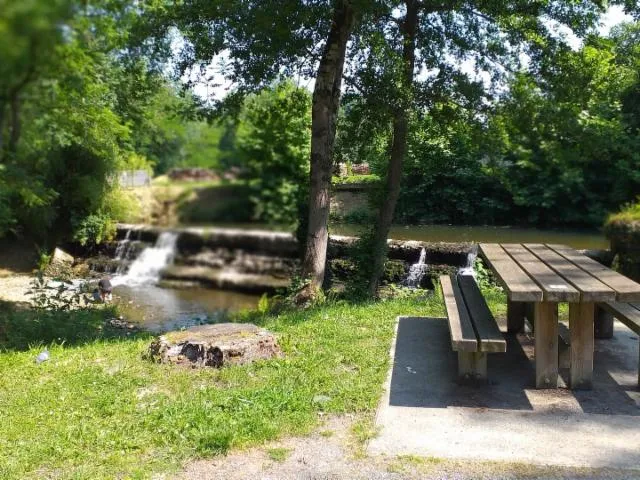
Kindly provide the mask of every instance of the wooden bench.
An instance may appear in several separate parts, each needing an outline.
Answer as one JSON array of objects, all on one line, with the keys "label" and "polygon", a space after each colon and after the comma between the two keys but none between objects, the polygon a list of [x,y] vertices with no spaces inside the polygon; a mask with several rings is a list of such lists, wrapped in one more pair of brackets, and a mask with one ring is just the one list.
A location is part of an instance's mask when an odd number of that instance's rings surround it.
[{"label": "wooden bench", "polygon": [[464,381],[478,381],[487,379],[487,353],[506,352],[506,342],[475,281],[471,276],[452,275],[439,277],[448,318],[452,349],[458,353],[458,377]]},{"label": "wooden bench", "polygon": [[[597,305],[610,313],[638,335],[640,336],[640,304],[634,303],[612,302],[604,302]],[[640,387],[640,358],[639,360],[638,383]]]}]

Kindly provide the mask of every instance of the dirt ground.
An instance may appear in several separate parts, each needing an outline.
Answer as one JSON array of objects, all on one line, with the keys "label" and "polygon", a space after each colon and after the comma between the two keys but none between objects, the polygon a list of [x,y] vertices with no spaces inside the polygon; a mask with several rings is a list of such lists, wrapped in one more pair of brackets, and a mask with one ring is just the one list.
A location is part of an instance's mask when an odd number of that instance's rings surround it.
[{"label": "dirt ground", "polygon": [[465,462],[440,459],[430,457],[404,456],[394,457],[365,455],[363,445],[356,440],[352,428],[357,418],[353,416],[327,417],[321,426],[312,434],[306,437],[289,438],[258,448],[233,452],[227,455],[208,460],[199,460],[190,464],[177,476],[159,478],[173,478],[177,480],[194,480],[215,479],[236,480],[245,479],[278,480],[349,480],[353,479],[382,480],[405,480],[412,479],[435,480],[474,480],[567,479],[583,480],[590,479],[638,479],[638,472],[606,469],[583,469],[552,467],[542,467],[516,463],[486,462]]}]

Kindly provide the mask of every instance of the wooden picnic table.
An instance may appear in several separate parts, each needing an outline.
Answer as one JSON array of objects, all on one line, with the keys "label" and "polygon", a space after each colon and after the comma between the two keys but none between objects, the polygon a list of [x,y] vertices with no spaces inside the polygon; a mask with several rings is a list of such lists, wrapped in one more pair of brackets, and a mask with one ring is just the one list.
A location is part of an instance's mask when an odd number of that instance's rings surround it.
[{"label": "wooden picnic table", "polygon": [[536,388],[556,388],[558,376],[558,303],[569,303],[569,320],[571,359],[570,370],[570,385],[572,389],[590,389],[592,385],[594,346],[594,321],[596,304],[603,302],[640,302],[640,285],[567,246],[548,244],[480,244],[479,253],[506,291],[508,300],[507,319],[509,333],[520,331],[524,326],[524,306],[528,303],[533,303]]}]

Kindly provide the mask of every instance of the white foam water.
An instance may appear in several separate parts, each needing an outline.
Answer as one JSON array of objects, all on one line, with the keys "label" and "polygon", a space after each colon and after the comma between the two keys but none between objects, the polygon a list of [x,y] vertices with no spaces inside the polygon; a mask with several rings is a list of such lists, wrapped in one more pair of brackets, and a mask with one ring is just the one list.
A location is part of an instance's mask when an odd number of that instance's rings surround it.
[{"label": "white foam water", "polygon": [[458,270],[458,275],[464,275],[476,277],[476,273],[474,268],[474,264],[477,257],[477,247],[475,247],[467,254],[466,265]]},{"label": "white foam water", "polygon": [[172,264],[175,256],[178,234],[173,232],[163,232],[158,237],[154,246],[145,248],[135,260],[131,264],[126,274],[117,276],[112,279],[113,286],[122,285],[127,285],[132,286],[141,285],[156,284],[159,280],[163,269]]},{"label": "white foam water", "polygon": [[428,270],[428,266],[426,263],[426,250],[423,248],[421,251],[420,256],[418,262],[410,266],[409,272],[407,277],[404,281],[403,284],[408,287],[413,288],[419,287],[422,280]]}]

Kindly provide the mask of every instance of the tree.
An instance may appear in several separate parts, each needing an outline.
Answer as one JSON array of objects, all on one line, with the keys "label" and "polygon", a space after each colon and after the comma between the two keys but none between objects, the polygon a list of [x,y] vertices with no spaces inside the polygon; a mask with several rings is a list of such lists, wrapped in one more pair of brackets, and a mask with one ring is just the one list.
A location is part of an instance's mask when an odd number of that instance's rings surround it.
[{"label": "tree", "polygon": [[313,97],[310,183],[309,196],[309,217],[303,258],[302,275],[310,281],[310,292],[320,288],[324,282],[328,240],[328,228],[331,180],[333,167],[333,149],[336,131],[336,126],[341,94],[342,79],[348,41],[353,27],[355,13],[349,0],[336,0],[331,27],[318,68]]},{"label": "tree", "polygon": [[343,72],[348,44],[357,16],[378,15],[378,10],[386,11],[385,2],[362,0],[337,0],[313,2],[301,0],[238,1],[230,0],[215,2],[200,0],[189,0],[182,3],[179,8],[163,9],[148,24],[147,32],[158,39],[166,39],[169,28],[175,25],[182,33],[187,41],[178,66],[180,75],[194,67],[205,70],[214,57],[224,51],[231,59],[222,72],[236,84],[236,90],[217,106],[222,110],[241,103],[238,99],[248,92],[256,91],[283,75],[300,74],[316,78],[312,103],[312,125],[308,222],[301,222],[301,227],[308,230],[307,234],[298,236],[306,239],[303,258],[303,274],[310,279],[310,292],[318,289],[324,278],[328,237],[328,216],[333,146],[335,137],[335,126],[339,107]]},{"label": "tree", "polygon": [[237,133],[237,153],[242,162],[249,185],[255,214],[258,219],[276,224],[293,225],[297,220],[298,206],[304,200],[305,186],[309,169],[310,126],[311,120],[310,109],[311,99],[307,90],[295,86],[291,81],[284,81],[259,93],[248,97],[239,118],[239,125]]},{"label": "tree", "polygon": [[600,227],[609,212],[634,199],[640,192],[640,136],[635,126],[637,119],[627,93],[637,88],[640,53],[638,38],[631,35],[634,26],[620,28],[610,40],[591,36],[580,50],[562,52],[548,59],[541,76],[522,73],[514,78],[508,95],[499,103],[496,114],[490,121],[491,133],[496,140],[491,159],[503,183],[507,187],[522,215],[532,224],[544,226],[563,225]]},{"label": "tree", "polygon": [[10,228],[14,233],[28,235],[42,246],[51,247],[62,240],[99,241],[113,230],[116,187],[110,181],[111,174],[131,160],[133,153],[130,148],[130,123],[127,117],[135,114],[136,98],[121,102],[118,94],[122,85],[132,84],[131,91],[139,91],[148,78],[135,75],[126,53],[128,24],[141,11],[131,3],[118,0],[98,0],[80,3],[72,0],[56,0],[49,2],[29,0],[23,2],[0,2],[0,53],[3,59],[0,69],[0,186],[0,237]]},{"label": "tree", "polygon": [[[386,23],[363,37],[362,60],[354,83],[373,102],[381,98],[390,99],[390,117],[393,124],[393,132],[390,139],[389,162],[385,170],[385,191],[380,206],[375,228],[369,240],[369,250],[372,254],[365,263],[368,273],[368,295],[375,295],[384,263],[387,238],[400,189],[402,166],[406,154],[411,116],[425,112],[436,98],[444,96],[479,109],[491,100],[491,89],[486,93],[482,82],[476,81],[460,70],[460,64],[466,61],[492,77],[494,85],[517,67],[522,54],[526,53],[533,69],[543,68],[545,55],[570,48],[554,32],[553,25],[562,24],[582,36],[593,27],[601,8],[597,2],[528,1],[516,2],[423,2],[405,0],[385,19]],[[417,70],[422,74],[415,78]]]}]

